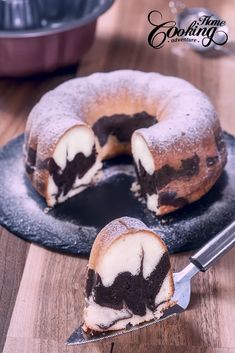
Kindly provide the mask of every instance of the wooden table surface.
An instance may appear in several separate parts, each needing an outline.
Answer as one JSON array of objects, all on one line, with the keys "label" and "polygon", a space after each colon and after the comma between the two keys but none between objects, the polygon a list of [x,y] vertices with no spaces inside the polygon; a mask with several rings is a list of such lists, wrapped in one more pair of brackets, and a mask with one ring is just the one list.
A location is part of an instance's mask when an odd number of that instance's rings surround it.
[{"label": "wooden table surface", "polygon": [[[183,314],[160,324],[113,340],[88,346],[76,347],[65,346],[64,341],[82,320],[83,292],[87,260],[54,253],[21,240],[0,227],[0,349],[7,353],[42,353],[87,352],[91,353],[152,352],[235,353],[235,248],[213,268],[204,274],[199,274],[192,282],[192,298],[189,310]],[[168,8],[168,1],[160,0],[139,1],[135,0],[118,0],[109,12],[103,15],[99,22],[96,40],[94,45],[82,62],[77,75],[86,75],[96,71],[106,71],[122,68],[138,69],[179,76],[188,80],[207,93],[217,108],[224,129],[235,134],[234,110],[235,106],[234,96],[235,88],[235,61],[233,57],[206,58],[181,45],[170,44],[159,50],[155,50],[149,47],[146,40],[150,27],[147,21],[147,15],[150,10],[157,9],[162,11],[165,19],[173,18]],[[0,144],[3,145],[13,137],[24,131],[27,114],[42,94],[74,75],[68,73],[63,75],[46,76],[38,78],[0,80]],[[235,1],[208,0],[187,1],[188,5],[202,5],[214,10],[227,21],[230,29],[230,38],[235,40]],[[189,254],[179,254],[171,257],[174,269],[179,270],[187,263]]]}]

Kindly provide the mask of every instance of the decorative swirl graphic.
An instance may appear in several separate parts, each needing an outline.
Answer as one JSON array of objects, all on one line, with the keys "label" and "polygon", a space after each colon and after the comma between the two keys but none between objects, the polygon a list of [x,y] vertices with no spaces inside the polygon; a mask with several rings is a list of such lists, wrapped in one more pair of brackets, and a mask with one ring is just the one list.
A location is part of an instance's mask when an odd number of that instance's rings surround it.
[{"label": "decorative swirl graphic", "polygon": [[162,13],[156,10],[152,10],[148,15],[148,20],[150,24],[154,27],[150,32],[148,36],[148,42],[151,47],[155,49],[159,49],[163,47],[166,41],[169,42],[176,42],[180,41],[195,42],[201,43],[201,45],[205,47],[209,47],[213,43],[217,45],[221,46],[227,43],[228,39],[228,35],[222,28],[227,22],[215,19],[210,16],[201,16],[198,21],[194,20],[187,28],[178,28],[175,21],[169,21],[161,22],[163,18]]}]

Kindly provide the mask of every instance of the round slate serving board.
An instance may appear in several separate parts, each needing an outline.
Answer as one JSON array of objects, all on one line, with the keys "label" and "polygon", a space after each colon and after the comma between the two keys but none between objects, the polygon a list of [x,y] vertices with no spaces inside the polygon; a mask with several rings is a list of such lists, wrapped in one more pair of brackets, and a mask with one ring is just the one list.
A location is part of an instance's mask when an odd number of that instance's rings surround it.
[{"label": "round slate serving board", "polygon": [[158,218],[146,209],[146,206],[137,199],[130,190],[131,185],[135,178],[134,168],[129,157],[121,157],[105,163],[100,181],[66,202],[45,213],[46,205],[44,199],[38,195],[31,185],[24,173],[24,168],[22,156],[22,147],[24,136],[22,135],[13,140],[0,150],[0,224],[16,235],[24,239],[55,250],[73,254],[89,255],[92,244],[99,230],[112,219],[123,216],[129,216],[139,218],[151,228],[160,234],[171,252],[176,252],[194,249],[200,246],[235,219],[235,138],[226,133],[225,138],[229,153],[228,162],[222,176],[210,192],[200,200],[174,213]]}]

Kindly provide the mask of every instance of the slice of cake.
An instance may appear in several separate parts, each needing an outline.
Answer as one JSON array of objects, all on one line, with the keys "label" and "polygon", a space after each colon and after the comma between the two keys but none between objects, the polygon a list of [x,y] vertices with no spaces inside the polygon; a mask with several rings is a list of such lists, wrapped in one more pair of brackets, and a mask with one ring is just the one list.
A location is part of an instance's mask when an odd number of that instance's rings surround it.
[{"label": "slice of cake", "polygon": [[174,289],[173,278],[167,248],[159,236],[148,228],[139,220],[127,217],[123,217],[113,221],[103,228],[98,235],[93,245],[88,265],[88,273],[86,287],[86,306],[84,310],[84,331],[90,330],[95,331],[118,330],[130,325],[136,325],[142,322],[160,318],[163,314],[164,310],[171,305],[170,299],[173,295]]}]

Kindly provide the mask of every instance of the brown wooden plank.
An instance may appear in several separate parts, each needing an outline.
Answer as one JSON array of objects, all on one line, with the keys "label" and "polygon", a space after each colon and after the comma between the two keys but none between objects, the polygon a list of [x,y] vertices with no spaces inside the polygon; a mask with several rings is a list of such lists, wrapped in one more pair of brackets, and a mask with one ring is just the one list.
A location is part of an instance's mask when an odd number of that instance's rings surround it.
[{"label": "brown wooden plank", "polygon": [[[63,81],[72,77],[72,74],[69,73],[65,75],[59,75],[46,78],[41,78],[37,77],[25,80],[21,79],[15,80],[2,80],[0,83],[0,145],[3,145],[24,131],[27,116],[30,110],[43,93],[53,88]],[[27,254],[29,244],[19,239],[0,227],[0,289],[0,351],[2,351],[16,297],[22,274]]]},{"label": "brown wooden plank", "polygon": [[0,228],[0,352],[2,351],[11,317],[14,306],[24,267],[27,254],[28,244],[13,236],[8,232]]},{"label": "brown wooden plank", "polygon": [[[0,351],[2,351],[15,302],[23,271],[29,245],[18,238],[15,237],[6,230],[0,227]],[[0,84],[0,145],[5,144],[11,138],[24,131],[25,119],[12,116],[9,111],[9,103],[14,93],[14,87],[4,81]]]},{"label": "brown wooden plank", "polygon": [[[31,352],[34,345],[34,352],[41,351],[41,348],[48,345],[52,350],[55,345],[55,352],[66,352],[65,340],[68,336],[70,331],[77,326],[78,322],[81,321],[81,314],[83,306],[83,291],[86,267],[86,260],[54,253],[48,251],[31,244],[21,283],[8,333],[8,337],[4,351],[14,351],[19,348],[18,343],[13,349],[12,344],[18,342],[21,346],[20,352]],[[107,353],[110,345],[110,344],[106,343],[100,346],[107,347]],[[76,346],[73,351],[79,351]],[[89,347],[87,347],[87,352],[89,351]]]},{"label": "brown wooden plank", "polygon": [[4,353],[10,353],[14,352],[17,344],[18,352],[48,353],[52,353],[56,352],[61,353],[74,353],[78,352],[87,353],[122,353],[126,352],[141,353],[167,353],[171,352],[180,353],[184,353],[188,352],[193,353],[235,353],[235,349],[223,348],[210,348],[181,346],[177,347],[168,345],[164,346],[158,346],[146,344],[140,343],[142,344],[115,344],[112,349],[112,343],[107,344],[98,346],[83,346],[82,348],[74,347],[62,347],[61,344],[55,341],[50,341],[34,339],[15,339],[9,338],[7,349],[4,350]]}]

